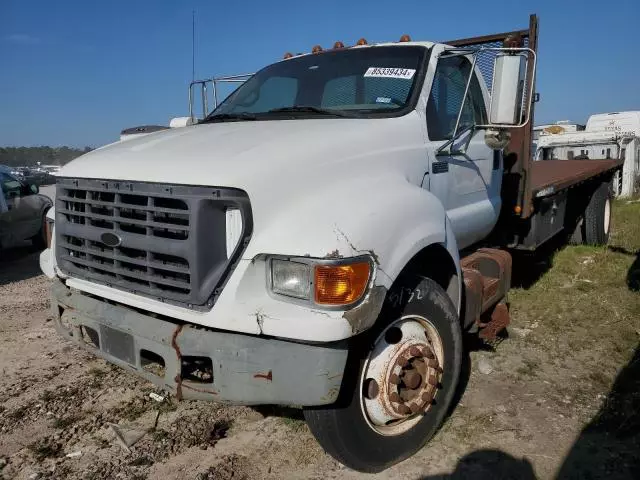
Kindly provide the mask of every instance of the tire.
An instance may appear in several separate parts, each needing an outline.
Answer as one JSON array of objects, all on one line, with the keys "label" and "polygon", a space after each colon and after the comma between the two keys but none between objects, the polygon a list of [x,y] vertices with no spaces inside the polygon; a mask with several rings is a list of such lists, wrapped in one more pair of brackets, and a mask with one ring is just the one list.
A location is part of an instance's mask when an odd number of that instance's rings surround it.
[{"label": "tire", "polygon": [[46,212],[44,212],[41,221],[40,228],[37,234],[31,238],[32,244],[35,250],[41,251],[47,248],[46,225],[45,227],[46,217]]},{"label": "tire", "polygon": [[[430,278],[411,277],[398,282],[389,293],[375,326],[364,334],[353,339],[338,402],[331,406],[305,409],[304,415],[311,431],[327,453],[349,468],[362,472],[378,472],[413,455],[436,433],[448,412],[454,396],[460,374],[463,348],[461,326],[455,307],[443,289]],[[426,412],[404,412],[405,418],[389,425],[381,423],[390,410],[378,409],[378,403],[392,397],[394,391],[398,401],[388,400],[396,408],[425,408]],[[384,374],[376,377],[379,381],[372,381],[375,369],[382,365],[389,365],[401,374],[402,383],[392,375]],[[411,380],[407,375],[415,375],[420,370],[420,386],[410,390],[405,383]],[[409,359],[405,369],[399,366],[397,358]],[[429,363],[434,361],[430,356],[437,360],[437,367]],[[381,368],[380,372],[390,373],[389,369]],[[399,356],[395,357],[388,352],[396,351]],[[411,350],[411,345],[421,351]],[[405,397],[416,394],[414,398]]]},{"label": "tire", "polygon": [[602,182],[593,193],[586,208],[584,215],[583,229],[584,235],[584,244],[589,245],[604,245],[608,243],[611,221],[611,191],[609,182]]}]

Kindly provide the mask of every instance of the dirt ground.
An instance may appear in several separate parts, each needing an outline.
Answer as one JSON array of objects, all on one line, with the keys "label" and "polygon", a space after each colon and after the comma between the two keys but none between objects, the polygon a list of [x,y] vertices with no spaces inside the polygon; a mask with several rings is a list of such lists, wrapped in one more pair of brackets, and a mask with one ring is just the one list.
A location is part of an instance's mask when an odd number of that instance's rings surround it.
[{"label": "dirt ground", "polygon": [[640,203],[619,203],[614,207],[615,231],[608,248],[568,247],[531,258],[515,257],[517,276],[511,296],[512,324],[505,339],[495,346],[472,345],[460,387],[461,397],[446,423],[430,444],[412,458],[377,475],[363,475],[342,467],[319,448],[297,411],[272,407],[254,409],[199,402],[154,401],[148,394],[162,391],[64,342],[54,331],[48,308],[48,280],[39,273],[36,254],[26,247],[5,253],[0,263],[0,475],[4,478],[135,479],[267,479],[290,478],[311,479],[354,478],[409,479],[461,478],[640,478],[640,286]]}]

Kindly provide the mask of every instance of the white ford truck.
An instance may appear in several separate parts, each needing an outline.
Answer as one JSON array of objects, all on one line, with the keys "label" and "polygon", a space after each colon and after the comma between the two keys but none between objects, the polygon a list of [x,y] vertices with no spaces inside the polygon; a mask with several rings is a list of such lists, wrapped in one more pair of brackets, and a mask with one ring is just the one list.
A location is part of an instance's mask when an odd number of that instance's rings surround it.
[{"label": "white ford truck", "polygon": [[510,322],[506,298],[511,276],[510,249],[533,249],[563,231],[585,243],[606,243],[610,221],[609,181],[621,162],[616,160],[531,162],[537,19],[532,15],[529,29],[443,43],[409,41],[370,45],[363,40],[356,45],[290,56],[257,72],[209,114],[193,125],[151,133],[97,149],[64,166],[57,179],[55,214],[48,216],[54,232],[40,265],[53,280],[52,301],[56,327],[65,338],[183,398],[242,404],[280,404],[302,407],[310,429],[327,452],[346,465],[360,471],[379,471],[413,454],[431,438],[450,409],[461,368],[464,330],[491,339]]}]

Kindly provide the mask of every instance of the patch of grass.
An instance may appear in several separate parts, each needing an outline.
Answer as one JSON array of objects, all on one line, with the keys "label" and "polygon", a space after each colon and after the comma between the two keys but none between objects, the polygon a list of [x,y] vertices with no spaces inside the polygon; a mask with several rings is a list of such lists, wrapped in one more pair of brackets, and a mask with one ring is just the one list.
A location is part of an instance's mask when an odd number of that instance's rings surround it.
[{"label": "patch of grass", "polygon": [[447,429],[452,433],[462,442],[467,443],[471,441],[479,435],[488,431],[495,427],[493,422],[494,418],[494,412],[489,412],[471,416],[467,414],[458,417],[458,422]]},{"label": "patch of grass", "polygon": [[614,382],[615,372],[628,363],[639,343],[640,321],[640,294],[632,289],[629,277],[635,266],[640,267],[640,202],[629,204],[624,201],[616,201],[613,205],[613,221],[609,245],[605,247],[579,246],[560,246],[549,256],[541,252],[534,256],[514,256],[514,272],[524,272],[526,281],[516,282],[509,295],[513,325],[532,330],[523,341],[505,344],[502,353],[507,361],[513,361],[513,368],[509,370],[515,379],[526,378],[534,382],[542,389],[550,388],[570,398],[572,403],[566,404],[564,396],[558,397],[558,407],[563,409],[568,405],[575,409],[577,415],[593,416],[596,395],[607,392]]},{"label": "patch of grass", "polygon": [[282,417],[282,421],[284,425],[285,425],[292,430],[297,433],[303,431],[307,428],[306,422],[303,419],[287,417]]},{"label": "patch of grass", "polygon": [[[599,338],[604,332],[608,343],[615,344],[622,342],[625,355],[637,344],[636,330],[640,329],[640,299],[637,293],[630,290],[627,284],[627,275],[640,251],[640,203],[628,204],[624,201],[616,201],[613,205],[614,222],[609,247],[567,246],[555,252],[547,263],[553,265],[535,281],[524,288],[514,288],[510,293],[513,320],[520,326],[528,327],[535,323],[539,324],[532,335],[540,339],[545,349],[557,347],[561,339],[574,346],[578,343]],[[522,262],[517,268],[527,270],[528,266],[536,261],[535,257]],[[612,358],[613,364],[620,364],[623,358]]]}]

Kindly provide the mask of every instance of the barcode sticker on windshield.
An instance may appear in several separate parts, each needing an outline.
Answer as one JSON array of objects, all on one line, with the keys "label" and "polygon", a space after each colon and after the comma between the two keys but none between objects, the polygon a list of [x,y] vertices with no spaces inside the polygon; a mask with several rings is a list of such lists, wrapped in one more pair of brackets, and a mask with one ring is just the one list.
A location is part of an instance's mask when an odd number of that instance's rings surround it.
[{"label": "barcode sticker on windshield", "polygon": [[369,67],[365,73],[364,77],[392,78],[408,79],[412,79],[416,71],[415,69],[396,68],[384,67]]}]

